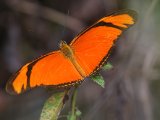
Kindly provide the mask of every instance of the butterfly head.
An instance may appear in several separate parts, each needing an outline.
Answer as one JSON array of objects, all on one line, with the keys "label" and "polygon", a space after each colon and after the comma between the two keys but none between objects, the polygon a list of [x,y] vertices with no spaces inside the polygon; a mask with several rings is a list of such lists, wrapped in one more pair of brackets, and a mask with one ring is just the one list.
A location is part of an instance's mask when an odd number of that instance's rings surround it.
[{"label": "butterfly head", "polygon": [[59,45],[60,47],[60,49],[67,45],[66,41],[61,41]]}]

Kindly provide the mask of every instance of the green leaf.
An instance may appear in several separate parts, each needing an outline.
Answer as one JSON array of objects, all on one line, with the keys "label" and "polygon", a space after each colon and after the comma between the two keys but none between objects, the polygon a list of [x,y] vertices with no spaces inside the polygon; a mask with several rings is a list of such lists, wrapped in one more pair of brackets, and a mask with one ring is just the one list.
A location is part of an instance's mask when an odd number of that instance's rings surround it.
[{"label": "green leaf", "polygon": [[77,107],[75,110],[75,114],[72,114],[70,111],[67,117],[67,120],[77,120],[77,118],[81,116],[82,113],[81,112]]},{"label": "green leaf", "polygon": [[81,116],[82,113],[81,112],[77,107],[76,109],[76,116],[79,116],[77,117]]},{"label": "green leaf", "polygon": [[57,120],[62,108],[63,108],[64,102],[63,104],[64,99],[68,92],[69,91],[64,91],[66,92],[61,92],[53,94],[45,103],[41,113],[40,120]]},{"label": "green leaf", "polygon": [[76,115],[72,115],[70,112],[67,117],[67,120],[76,120],[77,116]]},{"label": "green leaf", "polygon": [[103,88],[104,88],[105,84],[105,82],[102,76],[98,73],[96,75],[92,75],[91,78],[91,79]]},{"label": "green leaf", "polygon": [[108,62],[108,63],[103,66],[102,69],[105,70],[109,70],[113,68],[112,64]]}]

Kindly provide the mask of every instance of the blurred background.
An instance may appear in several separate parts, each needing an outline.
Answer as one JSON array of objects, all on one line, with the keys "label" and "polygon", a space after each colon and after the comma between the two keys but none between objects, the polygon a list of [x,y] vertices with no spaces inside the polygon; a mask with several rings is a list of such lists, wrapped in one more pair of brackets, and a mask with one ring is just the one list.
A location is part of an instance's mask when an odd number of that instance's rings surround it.
[{"label": "blurred background", "polygon": [[[159,53],[160,46],[160,1],[156,0],[0,0],[0,120],[39,120],[40,115],[44,102],[50,95],[43,89],[37,89],[18,96],[11,96],[5,92],[5,86],[10,76],[18,70],[21,66],[45,53],[59,49],[59,42],[64,39],[68,44],[78,33],[86,28],[102,17],[115,11],[128,8],[137,11],[138,15],[138,19],[137,24],[125,31],[118,41],[108,61],[111,62],[114,68],[109,71],[100,71],[106,82],[104,90],[88,78],[82,84],[79,88],[77,104],[82,113],[82,119],[85,120],[160,120],[160,51]],[[66,115],[69,108],[67,104],[61,114]],[[64,120],[67,118],[60,118],[60,120]]]}]

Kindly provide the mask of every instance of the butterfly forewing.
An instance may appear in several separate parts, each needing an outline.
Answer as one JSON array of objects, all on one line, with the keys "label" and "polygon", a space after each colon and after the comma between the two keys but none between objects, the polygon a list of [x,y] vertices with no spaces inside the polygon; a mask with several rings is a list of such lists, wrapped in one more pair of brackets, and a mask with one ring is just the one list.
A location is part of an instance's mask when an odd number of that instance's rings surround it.
[{"label": "butterfly forewing", "polygon": [[101,19],[89,28],[83,32],[78,35],[70,44],[74,51],[76,60],[82,67],[88,76],[93,72],[97,70],[103,62],[102,60],[106,60],[109,54],[109,52],[113,45],[115,41],[122,33],[124,29],[128,28],[129,26],[134,24],[136,19],[136,14],[134,11],[130,10],[124,10]]},{"label": "butterfly forewing", "polygon": [[18,71],[16,76],[9,82],[7,86],[7,90],[11,93],[20,93],[27,90],[28,89],[33,88],[37,86],[59,86],[65,84],[70,84],[77,81],[82,79],[82,78],[73,65],[69,59],[66,59],[60,51],[57,51],[43,57],[25,65]]}]

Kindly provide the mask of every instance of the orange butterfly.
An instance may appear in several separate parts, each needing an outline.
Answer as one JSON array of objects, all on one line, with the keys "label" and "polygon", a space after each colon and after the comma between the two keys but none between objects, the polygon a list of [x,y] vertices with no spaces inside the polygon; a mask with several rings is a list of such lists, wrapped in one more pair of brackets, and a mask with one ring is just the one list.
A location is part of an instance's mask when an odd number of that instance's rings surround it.
[{"label": "orange butterfly", "polygon": [[85,77],[89,76],[97,71],[104,63],[104,62],[108,57],[111,49],[115,41],[121,35],[123,30],[134,24],[136,20],[136,12],[131,10],[123,10],[116,13],[110,15],[101,19],[74,38],[68,46],[63,40],[60,44],[60,50],[49,53],[23,66],[12,78],[8,83],[6,88],[8,92],[18,94],[29,89],[39,86],[49,86],[58,87],[71,86],[79,83],[83,81]]}]

